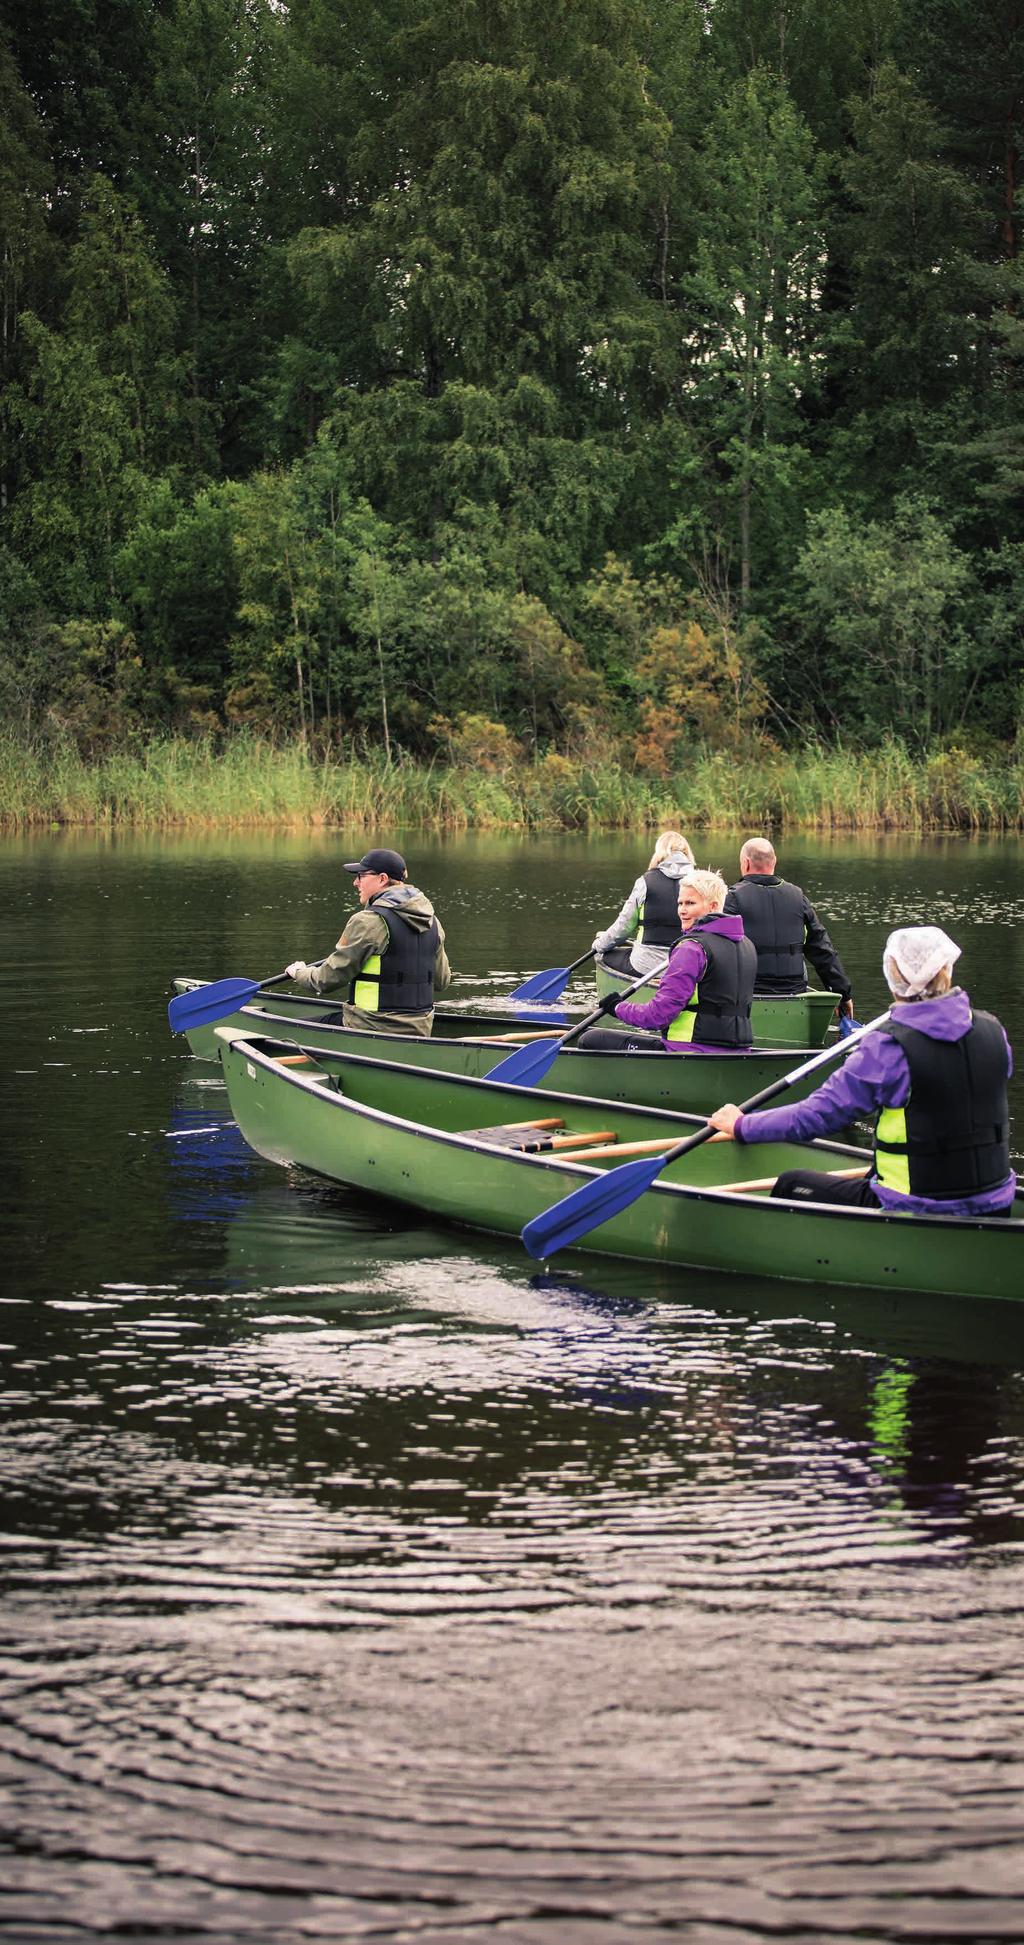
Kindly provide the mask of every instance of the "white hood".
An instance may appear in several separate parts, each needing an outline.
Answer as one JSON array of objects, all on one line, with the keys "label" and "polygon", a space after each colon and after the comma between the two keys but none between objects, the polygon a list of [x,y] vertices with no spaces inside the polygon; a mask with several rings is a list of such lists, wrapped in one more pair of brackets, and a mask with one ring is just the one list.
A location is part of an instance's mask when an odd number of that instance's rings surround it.
[{"label": "white hood", "polygon": [[668,878],[676,880],[682,880],[692,875],[695,867],[692,861],[679,852],[674,852],[661,861],[656,868],[662,872]]}]

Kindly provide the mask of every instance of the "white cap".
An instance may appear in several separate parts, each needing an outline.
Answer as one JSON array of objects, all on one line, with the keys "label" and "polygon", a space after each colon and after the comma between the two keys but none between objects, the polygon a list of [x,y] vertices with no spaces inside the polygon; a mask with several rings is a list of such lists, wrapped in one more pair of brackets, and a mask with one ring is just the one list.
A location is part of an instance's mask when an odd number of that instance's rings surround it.
[{"label": "white cap", "polygon": [[883,972],[893,996],[902,999],[912,999],[920,996],[943,968],[952,968],[962,951],[940,928],[933,926],[901,927],[890,935],[883,952]]}]

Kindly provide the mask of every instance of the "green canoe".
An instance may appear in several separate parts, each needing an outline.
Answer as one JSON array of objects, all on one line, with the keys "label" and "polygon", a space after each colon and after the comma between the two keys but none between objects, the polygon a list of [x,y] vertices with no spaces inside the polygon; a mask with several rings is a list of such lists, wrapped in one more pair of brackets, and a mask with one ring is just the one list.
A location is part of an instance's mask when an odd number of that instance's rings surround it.
[{"label": "green canoe", "polygon": [[[755,1044],[761,1046],[814,1049],[825,1044],[840,996],[836,993],[809,988],[805,993],[788,996],[755,996],[752,1005],[752,1022]],[[601,960],[596,960],[596,985],[599,999],[610,993],[624,994],[631,983],[631,975],[607,967]],[[657,982],[653,980],[630,995],[632,1003],[646,1003],[653,995]]]},{"label": "green canoe", "polygon": [[[352,1053],[481,1079],[538,1028],[514,1018],[435,1012],[433,1037],[376,1033],[329,1024],[324,1017],[337,1011],[337,1002],[263,993],[217,1025],[264,1033],[329,1053]],[[727,1101],[746,1100],[786,1074],[799,1061],[791,1048],[731,1052],[627,1053],[582,1050],[571,1046],[558,1056],[546,1077],[546,1084],[576,1094],[692,1113],[705,1113]],[[220,1051],[216,1024],[191,1029],[186,1035],[191,1051],[202,1059],[218,1059]],[[820,1077],[813,1075],[793,1088],[791,1098],[801,1098],[812,1091]],[[195,990],[202,982],[175,981],[180,991]]]},{"label": "green canoe", "polygon": [[[350,1054],[305,1053],[293,1046],[222,1027],[217,1030],[232,1113],[243,1136],[260,1155],[479,1230],[509,1236],[583,1183],[637,1153],[635,1143],[672,1143],[701,1124],[695,1118],[553,1092],[523,1089]],[[744,1147],[715,1138],[668,1166],[649,1190],[583,1239],[585,1251],[688,1268],[784,1278],[814,1284],[1014,1299],[1024,1293],[1024,1198],[1014,1219],[925,1218],[770,1199],[766,1187],[781,1169],[809,1164],[840,1171],[868,1164],[867,1151],[831,1142]],[[562,1144],[545,1153],[527,1153],[508,1145],[526,1139]]]}]

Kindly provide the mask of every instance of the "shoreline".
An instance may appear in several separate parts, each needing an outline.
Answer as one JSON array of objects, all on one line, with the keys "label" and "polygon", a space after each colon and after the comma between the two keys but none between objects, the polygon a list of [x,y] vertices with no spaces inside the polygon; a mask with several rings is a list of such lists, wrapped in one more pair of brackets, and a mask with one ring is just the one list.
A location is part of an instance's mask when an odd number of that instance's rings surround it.
[{"label": "shoreline", "polygon": [[440,833],[479,832],[533,833],[638,831],[668,826],[710,831],[746,828],[808,833],[1003,834],[1024,831],[1024,754],[1015,746],[980,756],[955,748],[915,756],[895,741],[865,753],[812,747],[799,755],[776,753],[752,757],[696,752],[688,768],[664,779],[639,775],[611,761],[574,760],[554,753],[505,773],[333,752],[313,757],[297,744],[272,744],[241,734],[218,745],[167,737],[136,751],[115,751],[88,761],[66,743],[49,749],[0,738],[0,829],[9,834],[50,828],[149,831],[371,829],[385,825]]}]

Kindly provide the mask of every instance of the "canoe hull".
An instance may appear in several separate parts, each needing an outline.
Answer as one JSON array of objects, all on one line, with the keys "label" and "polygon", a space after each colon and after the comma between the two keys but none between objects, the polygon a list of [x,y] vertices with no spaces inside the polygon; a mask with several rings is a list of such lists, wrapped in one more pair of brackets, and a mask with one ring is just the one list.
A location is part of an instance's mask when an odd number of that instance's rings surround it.
[{"label": "canoe hull", "polygon": [[[794,1050],[753,1050],[731,1053],[610,1053],[569,1048],[557,1057],[545,1079],[545,1086],[569,1093],[685,1113],[707,1113],[724,1102],[748,1100],[786,1075],[800,1060]],[[513,1019],[436,1014],[433,1037],[376,1034],[324,1023],[324,1015],[337,1009],[333,1003],[303,1001],[306,1011],[284,1010],[280,997],[267,994],[217,1024],[244,1032],[266,1033],[328,1053],[351,1053],[484,1080],[516,1044],[486,1044],[489,1037],[518,1030]],[[200,1058],[214,1060],[221,1054],[215,1025],[188,1032],[189,1048]],[[821,1080],[817,1072],[790,1089],[789,1099],[805,1098]],[[537,1030],[532,1026],[519,1029],[526,1034]]]},{"label": "canoe hull", "polygon": [[[824,1045],[834,1020],[839,994],[809,988],[806,993],[789,996],[755,996],[752,1005],[752,1020],[755,1042],[760,1047],[813,1049]],[[609,968],[600,959],[596,963],[596,981],[599,999],[611,993],[623,995],[631,984],[630,975]],[[639,987],[630,997],[633,1003],[645,1003],[653,997],[657,981]]]},{"label": "canoe hull", "polygon": [[[233,1113],[244,1137],[258,1153],[283,1166],[297,1165],[346,1186],[406,1203],[446,1221],[508,1237],[598,1172],[594,1165],[496,1149],[465,1131],[557,1113],[576,1134],[613,1127],[622,1145],[636,1139],[679,1138],[688,1127],[670,1115],[553,1093],[511,1088],[353,1056],[324,1057],[305,1072],[281,1064],[270,1044],[220,1029],[223,1066]],[[722,1187],[806,1164],[835,1168],[869,1162],[867,1152],[835,1144],[742,1146],[706,1143],[669,1168],[648,1192],[575,1246],[595,1253],[703,1271],[781,1278],[816,1285],[1012,1299],[1024,1291],[1024,1221],[927,1219],[779,1201]]]}]

